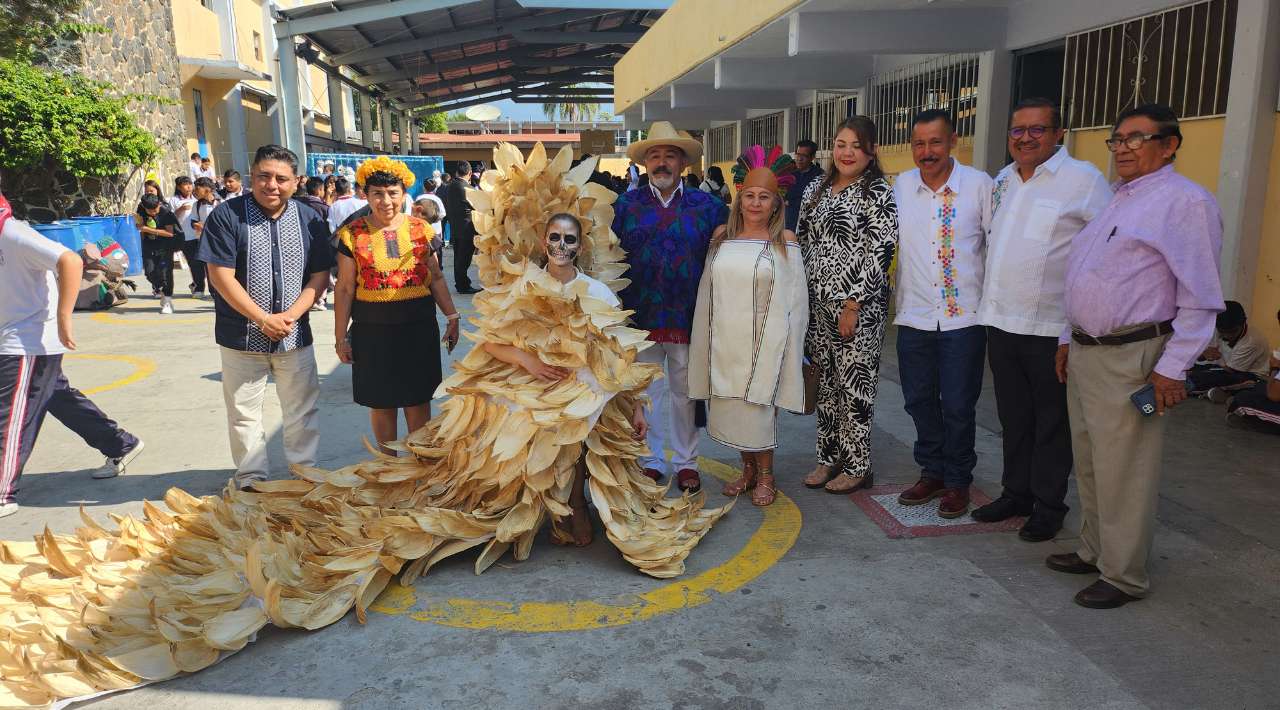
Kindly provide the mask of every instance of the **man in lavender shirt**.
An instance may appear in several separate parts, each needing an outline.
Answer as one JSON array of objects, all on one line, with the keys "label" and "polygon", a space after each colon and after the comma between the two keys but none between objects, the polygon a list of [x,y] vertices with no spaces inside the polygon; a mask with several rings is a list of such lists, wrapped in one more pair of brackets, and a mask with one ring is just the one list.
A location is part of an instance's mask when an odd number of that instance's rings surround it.
[{"label": "man in lavender shirt", "polygon": [[[1186,399],[1185,373],[1213,338],[1216,314],[1225,309],[1218,271],[1222,236],[1221,214],[1212,194],[1174,171],[1173,161],[1183,142],[1176,114],[1166,106],[1151,104],[1127,110],[1119,116],[1107,145],[1113,153],[1118,181],[1112,201],[1073,240],[1066,273],[1065,305],[1068,325],[1059,341],[1056,363],[1058,378],[1066,382],[1073,453],[1083,520],[1078,552],[1048,556],[1045,564],[1059,572],[1100,575],[1097,581],[1076,594],[1075,602],[1088,608],[1113,608],[1144,597],[1149,587],[1146,564],[1153,536],[1165,411]],[[1129,397],[1149,383],[1154,389],[1154,414],[1143,415]]]}]

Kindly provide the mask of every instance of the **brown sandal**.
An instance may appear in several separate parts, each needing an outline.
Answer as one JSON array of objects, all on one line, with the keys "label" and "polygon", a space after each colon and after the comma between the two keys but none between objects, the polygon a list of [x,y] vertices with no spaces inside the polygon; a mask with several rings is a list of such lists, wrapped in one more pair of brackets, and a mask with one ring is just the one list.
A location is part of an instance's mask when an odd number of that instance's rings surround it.
[{"label": "brown sandal", "polygon": [[698,471],[690,469],[682,469],[677,472],[677,487],[682,493],[695,494],[701,490],[701,482]]},{"label": "brown sandal", "polygon": [[[869,472],[863,475],[856,475],[845,472],[841,472],[838,476],[833,477],[824,487],[825,491],[832,494],[849,494],[861,489],[870,488],[873,484],[873,475]],[[841,489],[834,489],[830,487],[830,484],[841,478],[847,478],[856,482],[850,487]]]},{"label": "brown sandal", "polygon": [[815,483],[810,482],[811,478],[818,473],[818,469],[825,465],[819,464],[809,475],[802,479],[802,483],[808,488],[813,489],[823,488],[826,484],[840,474],[841,468],[839,465],[833,465],[827,466],[828,470],[825,479]]},{"label": "brown sandal", "polygon": [[750,489],[754,486],[757,473],[754,462],[743,462],[742,475],[737,479],[729,483],[726,483],[722,489],[722,494],[729,497],[735,497]]},{"label": "brown sandal", "polygon": [[753,505],[760,507],[764,507],[773,503],[776,498],[776,490],[774,477],[771,469],[761,468],[757,475],[757,481],[752,493],[751,500]]}]

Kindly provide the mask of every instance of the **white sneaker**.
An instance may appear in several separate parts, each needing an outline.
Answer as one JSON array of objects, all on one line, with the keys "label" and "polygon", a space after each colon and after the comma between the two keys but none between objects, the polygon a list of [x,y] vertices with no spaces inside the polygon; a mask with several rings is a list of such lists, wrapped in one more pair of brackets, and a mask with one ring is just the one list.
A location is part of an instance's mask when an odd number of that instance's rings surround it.
[{"label": "white sneaker", "polygon": [[95,479],[105,479],[114,477],[126,473],[127,465],[135,459],[143,450],[145,446],[143,441],[139,440],[136,446],[124,455],[118,458],[110,458],[106,459],[103,466],[95,470],[91,473],[91,477]]},{"label": "white sneaker", "polygon": [[0,504],[0,518],[6,517],[17,513],[19,509],[19,505],[15,502]]},{"label": "white sneaker", "polygon": [[253,484],[257,482],[261,482],[266,480],[265,476],[257,475],[249,475],[244,477],[234,476],[234,483],[238,490],[243,491],[252,491]]},{"label": "white sneaker", "polygon": [[160,311],[161,314],[174,314],[174,309],[171,298],[167,297],[162,298],[162,303]]},{"label": "white sneaker", "polygon": [[327,307],[324,301],[320,299],[320,301],[315,302],[311,308],[312,311],[326,311]]}]

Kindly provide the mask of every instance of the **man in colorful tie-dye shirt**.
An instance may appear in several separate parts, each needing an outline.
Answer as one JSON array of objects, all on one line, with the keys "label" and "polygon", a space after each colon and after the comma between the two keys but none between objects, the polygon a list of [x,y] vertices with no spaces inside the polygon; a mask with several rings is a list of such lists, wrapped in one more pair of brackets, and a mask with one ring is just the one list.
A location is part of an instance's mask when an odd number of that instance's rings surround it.
[{"label": "man in colorful tie-dye shirt", "polygon": [[694,402],[687,397],[688,343],[698,287],[712,232],[727,220],[727,208],[718,198],[698,190],[686,190],[680,176],[687,166],[701,157],[701,144],[665,121],[652,125],[648,139],[632,144],[627,153],[633,161],[644,164],[650,184],[627,192],[616,201],[613,228],[627,254],[631,284],[619,294],[626,309],[634,310],[634,326],[650,331],[649,339],[655,344],[641,353],[638,360],[664,365],[665,376],[649,386],[648,394],[652,400],[647,441],[652,453],[642,462],[647,476],[659,481],[666,466],[664,453],[668,443],[673,451],[672,464],[680,490],[696,491],[700,486],[696,460],[697,433]]}]

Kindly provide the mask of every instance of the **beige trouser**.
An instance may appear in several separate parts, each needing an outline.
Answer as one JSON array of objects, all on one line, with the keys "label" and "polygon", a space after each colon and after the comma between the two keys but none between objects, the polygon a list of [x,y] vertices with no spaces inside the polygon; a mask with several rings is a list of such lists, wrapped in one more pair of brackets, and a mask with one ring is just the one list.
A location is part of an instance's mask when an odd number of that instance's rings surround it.
[{"label": "beige trouser", "polygon": [[269,375],[274,378],[283,418],[283,441],[288,463],[314,467],[320,438],[318,410],[319,388],[317,366],[312,346],[281,353],[272,354],[247,352],[221,347],[222,379],[232,457],[237,469],[234,479],[238,486],[254,479],[266,479],[269,469],[266,438],[262,423],[264,402]]},{"label": "beige trouser", "polygon": [[1130,395],[1145,385],[1161,355],[1168,335],[1144,341],[1117,346],[1087,346],[1071,342],[1068,363],[1067,396],[1074,462],[1082,514],[1079,558],[1100,567],[1100,578],[1132,596],[1144,596],[1149,587],[1146,564],[1153,537],[1165,422],[1161,416],[1143,417],[1130,400]]}]

